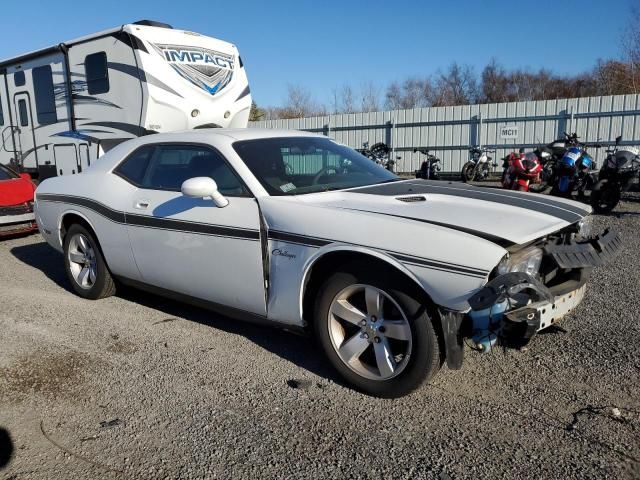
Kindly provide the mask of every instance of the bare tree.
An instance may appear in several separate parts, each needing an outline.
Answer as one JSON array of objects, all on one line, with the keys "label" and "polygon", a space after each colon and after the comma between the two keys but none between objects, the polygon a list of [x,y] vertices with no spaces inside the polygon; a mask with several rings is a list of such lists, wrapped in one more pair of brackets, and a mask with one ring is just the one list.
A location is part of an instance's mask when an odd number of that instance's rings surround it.
[{"label": "bare tree", "polygon": [[355,113],[357,110],[355,104],[355,95],[353,89],[350,84],[344,84],[340,92],[341,110],[342,113]]},{"label": "bare tree", "polygon": [[380,93],[378,88],[370,81],[369,81],[362,84],[360,92],[361,100],[361,112],[372,112],[380,110]]},{"label": "bare tree", "polygon": [[402,93],[402,88],[398,82],[394,81],[388,86],[385,94],[386,104],[386,108],[393,110],[401,108],[403,94]]},{"label": "bare tree", "polygon": [[433,90],[433,86],[430,78],[409,77],[401,85],[397,82],[392,82],[388,87],[385,94],[386,104],[387,108],[394,109],[405,109],[430,106],[434,95]]},{"label": "bare tree", "polygon": [[483,103],[497,103],[510,101],[510,86],[508,76],[506,71],[501,65],[497,63],[496,59],[492,58],[489,64],[486,65],[481,74],[481,84],[480,88],[481,94],[479,101]]},{"label": "bare tree", "polygon": [[472,68],[467,65],[460,65],[455,62],[448,67],[446,72],[439,73],[436,79],[434,87],[433,106],[445,106],[460,105],[476,103],[478,96],[478,88],[477,81]]},{"label": "bare tree", "polygon": [[284,105],[277,114],[279,118],[285,119],[292,118],[300,118],[310,116],[326,114],[326,109],[314,101],[309,91],[300,85],[289,85],[288,88],[286,101]]},{"label": "bare tree", "polygon": [[628,23],[622,34],[622,44],[623,54],[629,66],[629,75],[627,79],[629,83],[628,88],[636,93],[640,87],[640,31],[638,28],[640,21],[640,7],[634,5],[631,9]]}]

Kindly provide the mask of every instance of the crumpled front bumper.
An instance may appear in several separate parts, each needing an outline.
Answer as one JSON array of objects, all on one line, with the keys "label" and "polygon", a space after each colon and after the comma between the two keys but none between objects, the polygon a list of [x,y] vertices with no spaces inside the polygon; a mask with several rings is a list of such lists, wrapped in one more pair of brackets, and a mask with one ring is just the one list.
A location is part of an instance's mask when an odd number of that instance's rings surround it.
[{"label": "crumpled front bumper", "polygon": [[[622,245],[621,238],[616,232],[607,230],[600,235],[588,239],[574,240],[568,244],[549,244],[543,247],[545,257],[554,262],[557,270],[566,276],[566,280],[560,283],[550,282],[549,286],[527,273],[515,272],[498,275],[468,299],[471,309],[467,315],[456,318],[454,312],[443,312],[442,316],[447,354],[452,353],[452,359],[446,358],[449,368],[460,368],[462,361],[462,338],[470,338],[480,352],[488,352],[495,344],[518,348],[526,345],[537,332],[553,325],[578,306],[584,297],[588,278],[593,268],[600,266],[612,259],[619,251]],[[455,339],[453,333],[454,328],[456,332]]]}]

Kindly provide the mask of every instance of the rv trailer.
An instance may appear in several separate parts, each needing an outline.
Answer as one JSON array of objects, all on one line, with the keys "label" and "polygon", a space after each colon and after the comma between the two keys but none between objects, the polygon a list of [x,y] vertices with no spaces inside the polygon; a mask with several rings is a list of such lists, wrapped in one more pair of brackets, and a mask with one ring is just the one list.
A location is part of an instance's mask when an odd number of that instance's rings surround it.
[{"label": "rv trailer", "polygon": [[80,173],[101,155],[126,139],[153,133],[202,128],[247,126],[251,104],[251,98],[246,72],[235,45],[196,33],[174,29],[166,24],[143,20],[36,51],[0,62],[0,162],[42,179],[58,175]]}]

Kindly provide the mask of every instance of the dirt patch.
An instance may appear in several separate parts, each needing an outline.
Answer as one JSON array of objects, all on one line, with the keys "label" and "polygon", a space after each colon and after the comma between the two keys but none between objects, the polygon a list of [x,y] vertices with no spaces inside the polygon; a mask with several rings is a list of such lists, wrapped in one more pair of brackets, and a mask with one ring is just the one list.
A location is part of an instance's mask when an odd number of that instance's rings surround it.
[{"label": "dirt patch", "polygon": [[34,394],[51,395],[56,395],[69,390],[71,386],[82,382],[86,371],[92,362],[91,357],[84,353],[73,351],[62,353],[50,353],[36,352],[19,357],[15,363],[7,367],[0,369],[0,375],[1,395],[16,397]]}]

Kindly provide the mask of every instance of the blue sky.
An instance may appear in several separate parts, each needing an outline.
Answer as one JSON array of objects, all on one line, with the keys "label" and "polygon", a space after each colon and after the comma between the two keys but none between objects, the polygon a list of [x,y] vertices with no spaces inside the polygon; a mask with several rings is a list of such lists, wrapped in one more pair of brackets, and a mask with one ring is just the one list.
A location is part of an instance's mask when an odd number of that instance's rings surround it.
[{"label": "blue sky", "polygon": [[549,68],[559,73],[570,74],[590,69],[598,58],[620,57],[620,38],[633,0],[474,0],[411,1],[407,0],[241,1],[222,2],[197,0],[119,0],[96,2],[23,0],[3,2],[0,43],[0,59],[143,18],[153,19],[236,43],[239,48],[248,73],[254,99],[262,106],[277,105],[284,101],[288,84],[299,84],[311,91],[316,101],[330,103],[332,89],[348,83],[357,88],[369,80],[382,90],[388,83],[413,75],[431,74],[455,61],[472,65],[479,71],[493,56],[506,67]]}]

